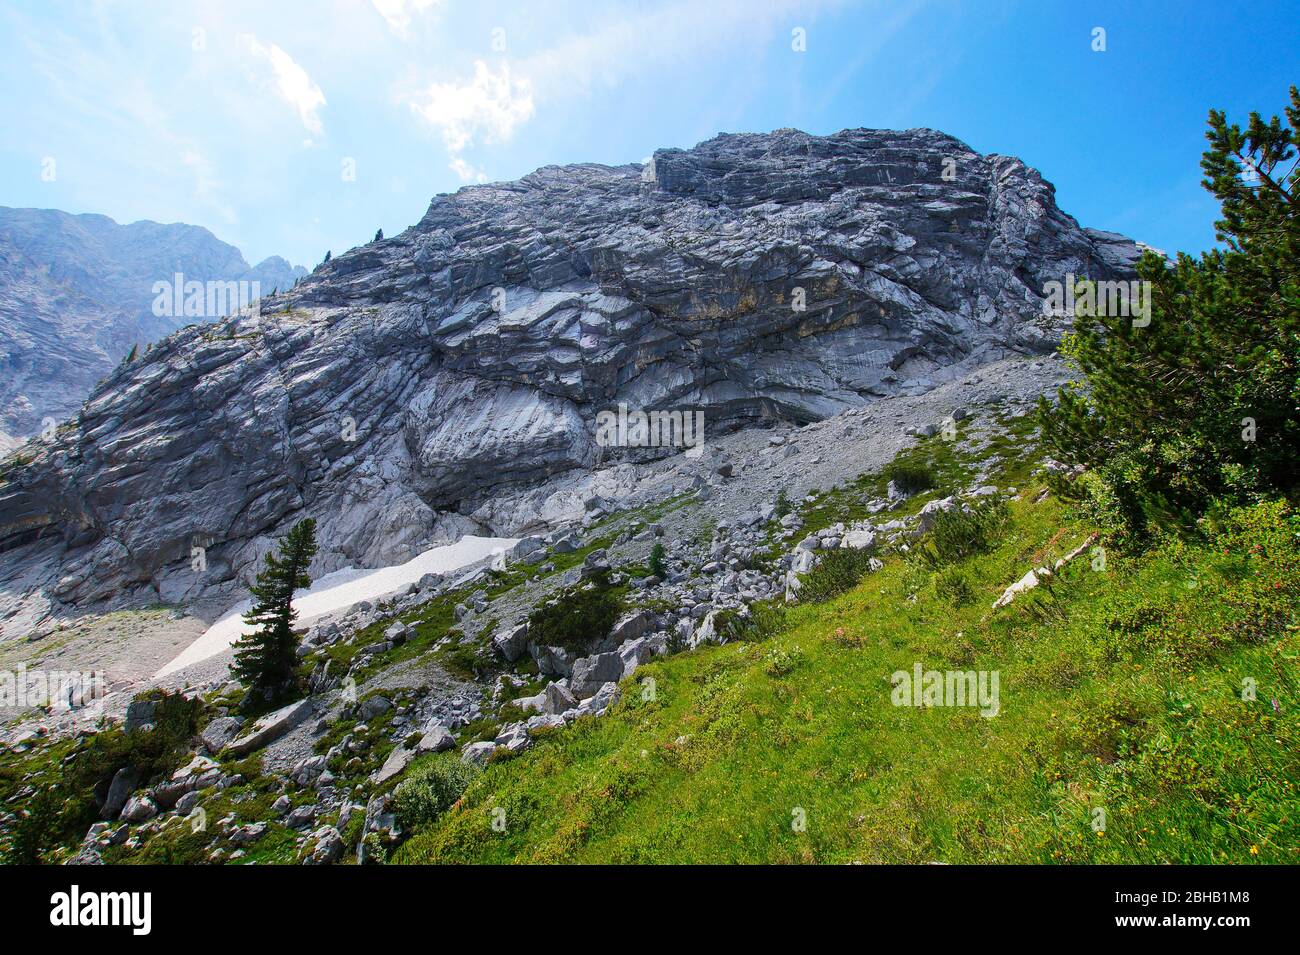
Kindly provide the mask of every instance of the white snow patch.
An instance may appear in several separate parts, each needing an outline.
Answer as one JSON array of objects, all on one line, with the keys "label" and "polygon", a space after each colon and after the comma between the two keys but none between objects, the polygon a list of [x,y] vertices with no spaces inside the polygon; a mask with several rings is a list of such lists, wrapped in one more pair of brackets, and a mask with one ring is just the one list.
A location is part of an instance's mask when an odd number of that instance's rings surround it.
[{"label": "white snow patch", "polygon": [[[448,574],[460,568],[513,547],[519,539],[465,536],[454,544],[430,548],[404,564],[369,570],[347,568],[322,576],[294,598],[294,605],[298,613],[296,622],[300,627],[328,614],[344,611],[362,601],[373,601],[404,588],[429,573]],[[183,651],[154,675],[156,679],[217,655],[229,648],[246,630],[242,617],[251,607],[251,600],[244,600],[229,610]]]}]

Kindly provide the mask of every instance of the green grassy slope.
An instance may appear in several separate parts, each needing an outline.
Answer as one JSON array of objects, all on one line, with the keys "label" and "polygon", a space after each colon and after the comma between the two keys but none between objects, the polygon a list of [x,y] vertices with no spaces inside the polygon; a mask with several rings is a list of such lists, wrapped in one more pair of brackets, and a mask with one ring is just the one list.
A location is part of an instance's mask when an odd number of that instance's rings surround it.
[{"label": "green grassy slope", "polygon": [[[1300,740],[1296,616],[1300,587],[1300,524],[1283,503],[1239,513],[1200,545],[1171,544],[1134,559],[1106,553],[1104,571],[1087,553],[1035,594],[992,612],[992,600],[1030,567],[1067,553],[1090,533],[1030,487],[1012,505],[1010,522],[996,549],[944,573],[945,583],[960,575],[969,589],[935,586],[939,576],[898,555],[837,600],[791,609],[784,630],[769,639],[708,648],[667,658],[637,670],[611,714],[549,735],[523,756],[491,764],[450,812],[417,833],[394,854],[393,862],[1300,862]],[[999,671],[1001,713],[988,719],[973,708],[892,706],[890,674],[920,662],[925,669]]]}]

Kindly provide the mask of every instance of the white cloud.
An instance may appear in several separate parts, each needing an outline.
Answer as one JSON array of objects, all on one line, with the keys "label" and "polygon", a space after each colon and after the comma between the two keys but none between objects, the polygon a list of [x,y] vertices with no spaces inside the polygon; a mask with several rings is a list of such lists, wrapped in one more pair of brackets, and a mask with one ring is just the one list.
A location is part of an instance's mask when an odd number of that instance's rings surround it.
[{"label": "white cloud", "polygon": [[441,0],[371,0],[373,6],[386,22],[393,33],[403,39],[408,37],[411,24],[415,16],[435,6],[441,6]]},{"label": "white cloud", "polygon": [[324,131],[318,110],[326,104],[326,100],[320,88],[294,59],[276,44],[262,44],[254,34],[241,34],[238,39],[242,48],[259,60],[264,60],[269,64],[275,87],[281,97],[296,110],[305,129],[313,135],[319,135]]},{"label": "white cloud", "polygon": [[462,181],[482,183],[487,181],[487,176],[485,172],[467,162],[458,156],[453,155],[448,166],[459,176]]},{"label": "white cloud", "polygon": [[464,181],[484,181],[485,175],[464,161],[461,154],[479,139],[488,144],[508,140],[516,127],[534,115],[534,104],[531,85],[527,80],[512,77],[509,63],[502,63],[495,73],[484,61],[475,61],[473,79],[465,82],[433,83],[410,97],[410,108],[425,122],[440,132],[451,159],[451,167]]}]

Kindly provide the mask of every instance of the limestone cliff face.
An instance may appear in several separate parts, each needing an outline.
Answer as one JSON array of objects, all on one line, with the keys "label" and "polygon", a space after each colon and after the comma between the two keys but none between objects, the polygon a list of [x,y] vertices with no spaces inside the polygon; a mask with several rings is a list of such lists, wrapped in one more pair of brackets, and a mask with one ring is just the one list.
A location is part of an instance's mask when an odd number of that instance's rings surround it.
[{"label": "limestone cliff face", "polygon": [[[1050,350],[1062,329],[1041,314],[1044,284],[1072,273],[1100,278],[1127,276],[1138,249],[1124,237],[1085,230],[1055,206],[1052,186],[1015,158],[980,154],[934,130],[849,130],[825,138],[786,130],[764,135],[724,135],[689,150],[660,150],[650,165],[545,167],[517,182],[478,186],[435,199],[420,222],[400,235],[343,253],[251,315],[179,332],[102,383],[70,426],[0,485],[0,547],[59,555],[47,592],[78,604],[139,588],[175,601],[234,580],[296,517],[316,516],[323,547],[318,569],[399,561],[431,543],[467,532],[515,533],[572,515],[597,468],[648,453],[598,447],[594,422],[599,412],[616,407],[702,410],[713,433],[778,419],[813,420],[895,394],[922,391],[963,369],[1015,352]],[[188,554],[195,543],[207,545],[206,573],[191,574]]]}]

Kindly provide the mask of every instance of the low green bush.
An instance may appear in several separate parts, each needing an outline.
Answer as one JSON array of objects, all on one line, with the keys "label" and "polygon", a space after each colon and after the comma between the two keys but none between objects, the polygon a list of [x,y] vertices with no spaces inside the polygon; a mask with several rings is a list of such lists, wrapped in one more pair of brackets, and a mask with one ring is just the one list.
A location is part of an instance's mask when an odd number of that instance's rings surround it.
[{"label": "low green bush", "polygon": [[460,762],[459,754],[453,752],[439,755],[412,768],[395,790],[393,801],[394,812],[403,831],[409,832],[434,821],[451,807],[463,794],[478,772],[477,768]]},{"label": "low green bush", "polygon": [[74,791],[93,791],[102,800],[113,777],[122,768],[133,767],[139,772],[142,783],[176,770],[190,750],[189,743],[199,729],[203,706],[199,699],[158,691],[149,698],[156,700],[153,727],[130,730],[115,729],[95,734],[86,747],[71,763],[65,779]]},{"label": "low green bush", "polygon": [[793,646],[788,649],[774,647],[767,652],[764,657],[764,670],[768,676],[776,678],[787,676],[797,668],[803,660],[803,651],[797,646]]},{"label": "low green bush", "polygon": [[871,569],[872,555],[865,550],[844,548],[824,552],[818,565],[803,579],[799,594],[800,602],[815,603],[829,600],[852,589]]},{"label": "low green bush", "polygon": [[610,584],[608,572],[600,572],[587,581],[561,592],[556,598],[536,608],[529,616],[529,638],[539,644],[559,647],[578,652],[584,651],[592,644],[606,637],[626,606],[620,590]]},{"label": "low green bush", "polygon": [[750,605],[748,613],[743,615],[733,610],[720,611],[715,618],[714,624],[716,632],[725,638],[727,642],[762,642],[789,629],[785,608],[778,604],[762,602]]},{"label": "low green bush", "polygon": [[970,603],[974,597],[974,592],[967,577],[960,569],[950,568],[937,575],[935,581],[935,590],[938,597],[955,607],[961,607]]},{"label": "low green bush", "polygon": [[787,515],[794,509],[784,488],[781,488],[778,492],[774,510],[774,516],[778,519]]},{"label": "low green bush", "polygon": [[975,555],[989,552],[995,547],[1008,523],[1009,513],[1005,502],[999,499],[984,501],[966,510],[956,507],[937,516],[927,540],[916,549],[920,561],[933,570],[953,564]]},{"label": "low green bush", "polygon": [[887,481],[891,481],[899,492],[908,496],[932,489],[937,485],[933,472],[927,468],[894,460],[884,468],[883,475]]}]

